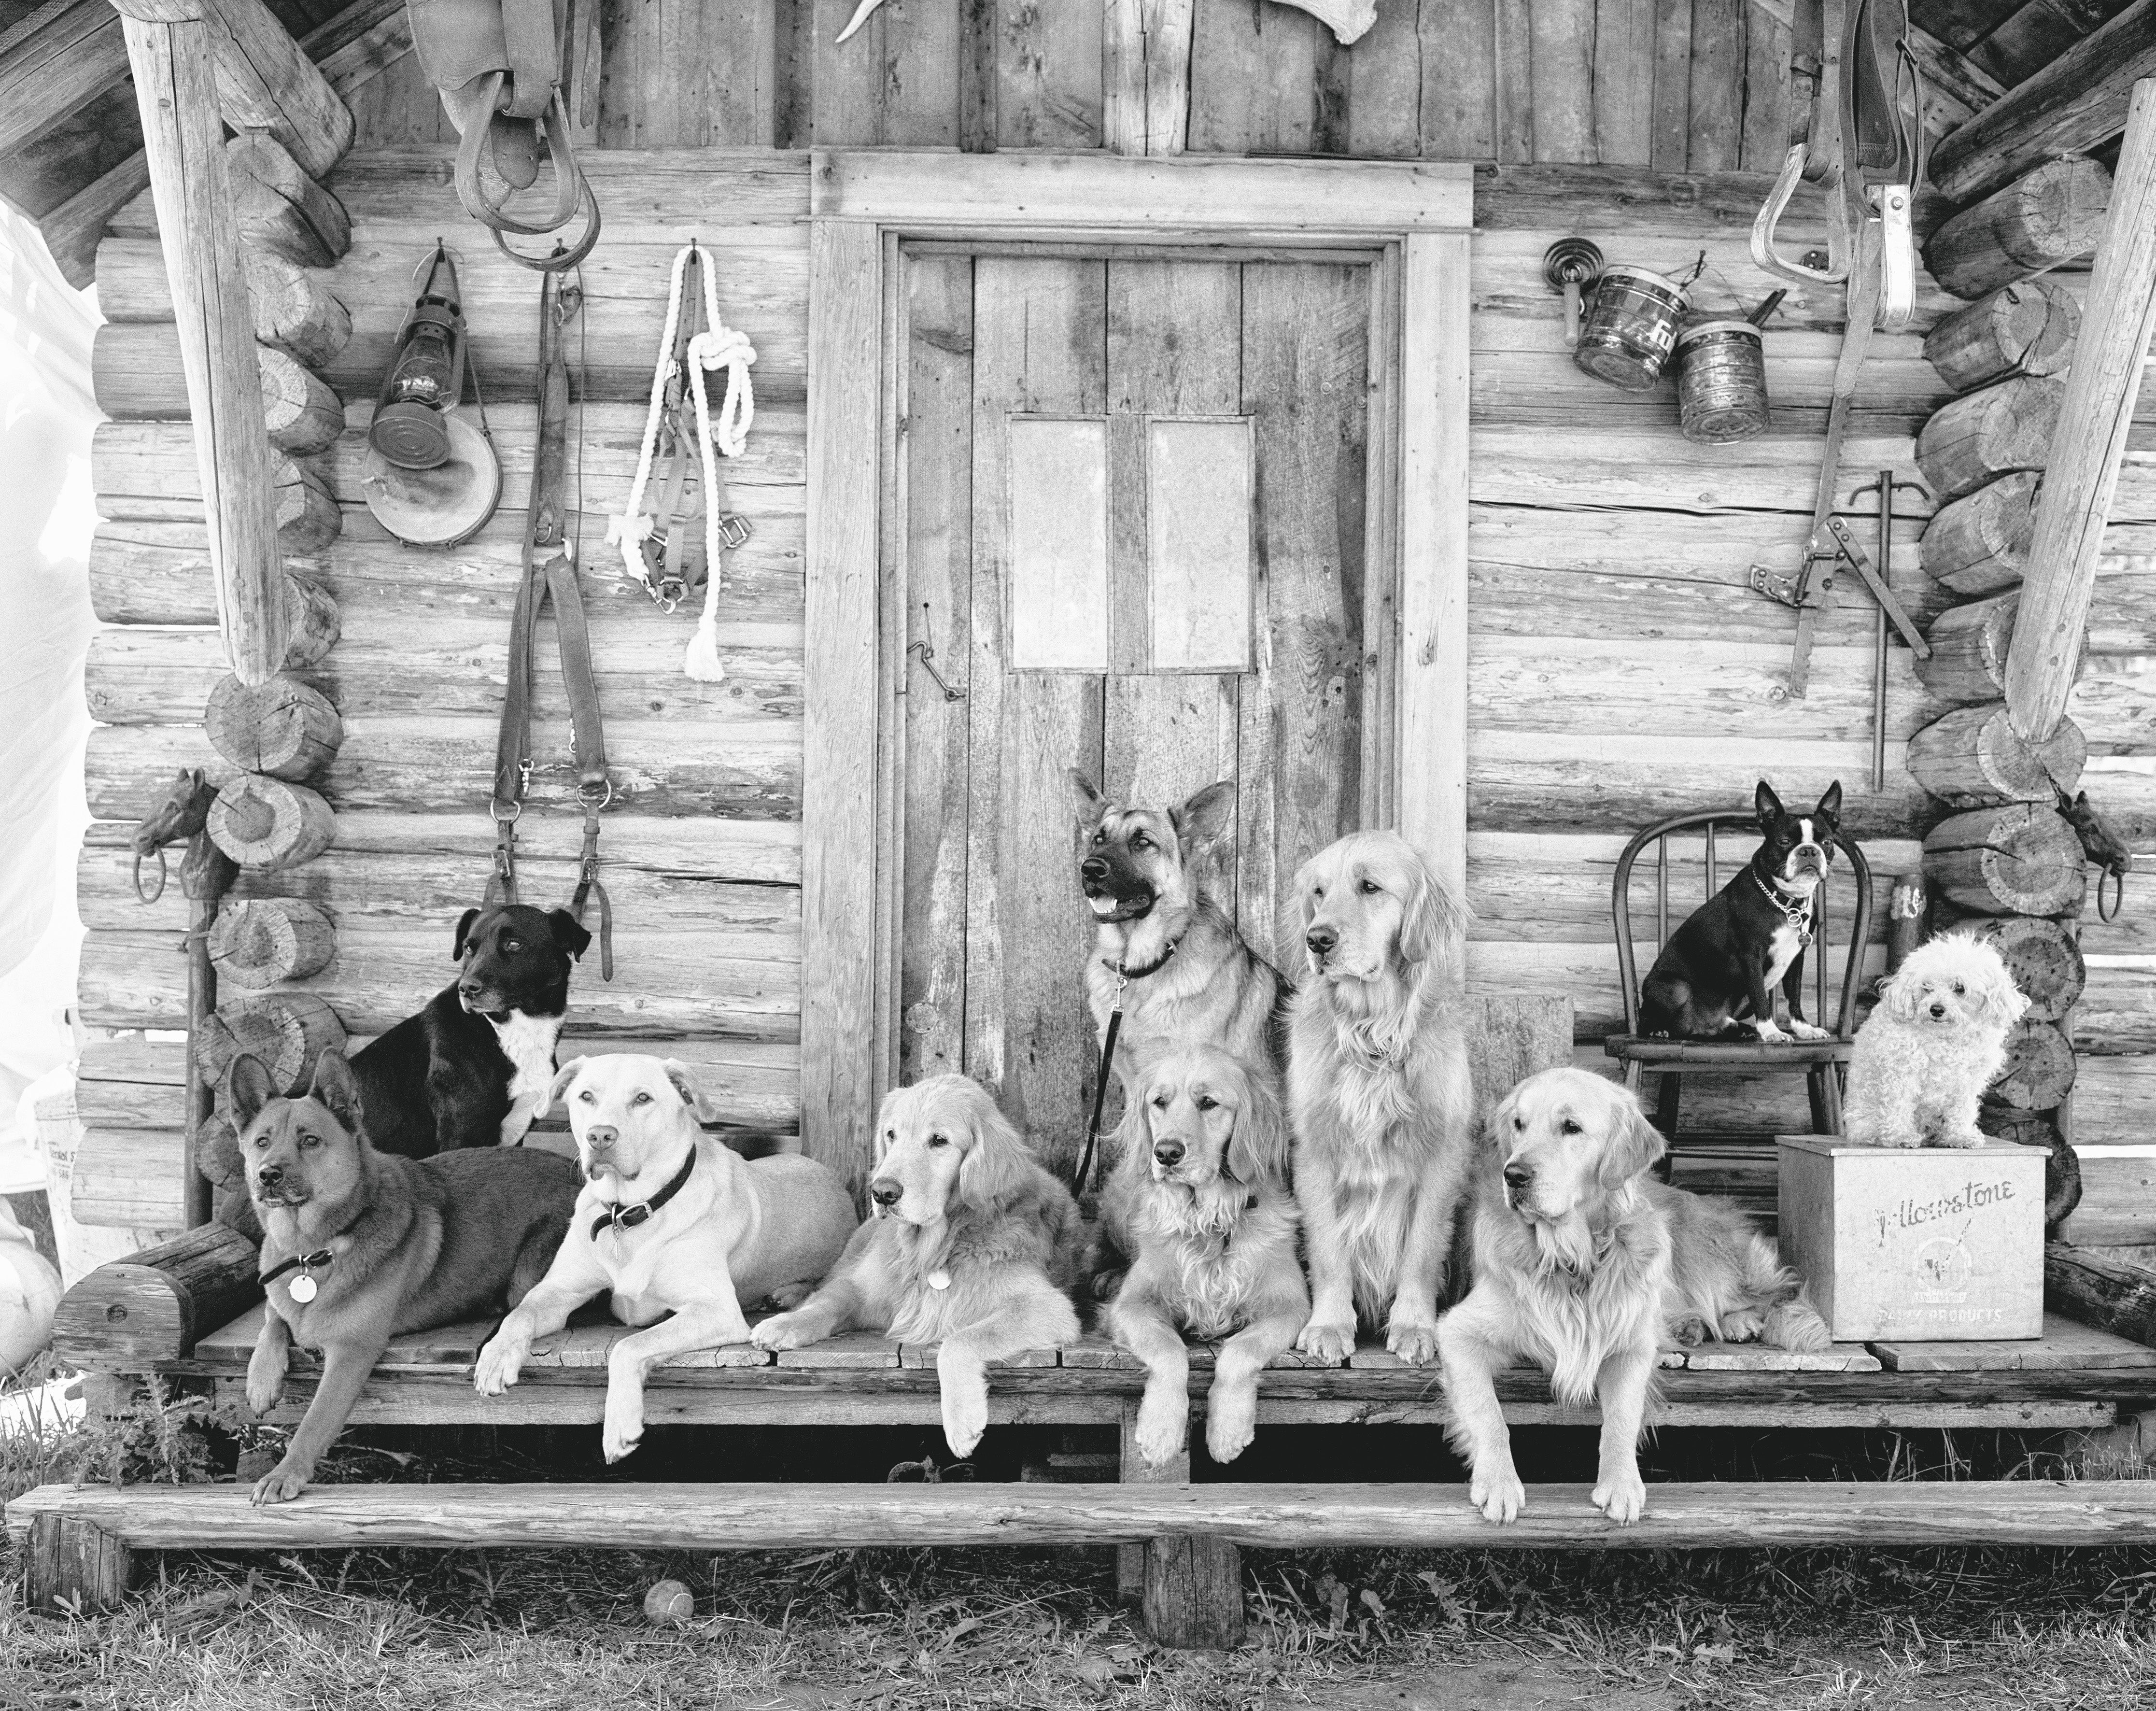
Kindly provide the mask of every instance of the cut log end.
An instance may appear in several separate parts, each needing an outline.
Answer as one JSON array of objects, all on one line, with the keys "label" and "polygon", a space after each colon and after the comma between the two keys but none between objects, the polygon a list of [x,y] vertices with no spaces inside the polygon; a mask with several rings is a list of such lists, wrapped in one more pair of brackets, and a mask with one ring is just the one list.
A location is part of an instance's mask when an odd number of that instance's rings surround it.
[{"label": "cut log end", "polygon": [[1940,508],[1928,524],[1921,545],[1921,562],[1928,574],[1958,595],[1974,599],[2016,588],[2025,575],[2035,526],[2035,506],[2043,479],[2037,470],[2015,471]]},{"label": "cut log end", "polygon": [[2064,384],[2053,378],[2024,378],[2005,382],[1984,391],[1949,401],[1933,414],[1918,436],[1916,460],[1925,480],[1942,501],[1959,499],[2014,471],[2043,470],[2049,455],[2066,394]]},{"label": "cut log end", "polygon": [[276,778],[250,775],[224,784],[210,811],[207,829],[218,846],[241,866],[274,870],[297,865],[319,855],[334,840],[335,816],[327,802],[305,786]]},{"label": "cut log end", "polygon": [[[211,693],[204,724],[213,747],[231,763],[244,771],[295,782],[314,777],[327,767],[342,745],[343,730],[337,711],[319,691],[282,675],[259,686],[243,683],[235,676],[224,678]],[[249,823],[259,826],[259,816]]]},{"label": "cut log end", "polygon": [[221,1005],[204,1023],[197,1039],[196,1055],[204,1080],[219,1084],[234,1059],[244,1054],[262,1061],[280,1093],[293,1097],[308,1087],[323,1051],[344,1048],[347,1037],[341,1022],[326,1001],[310,993],[283,992],[244,998]]},{"label": "cut log end", "polygon": [[1928,792],[1953,808],[1975,808],[2008,803],[2049,804],[2061,789],[2071,792],[2081,776],[2087,758],[2086,737],[2072,721],[2064,721],[2046,742],[2031,744],[2015,731],[2003,701],[1956,709],[1909,740],[1907,768]]},{"label": "cut log end", "polygon": [[268,898],[226,902],[212,930],[208,947],[220,979],[249,989],[259,989],[316,974],[328,965],[335,950],[335,931],[329,918],[316,905],[296,899]]},{"label": "cut log end", "polygon": [[2047,806],[2015,804],[1961,813],[1939,824],[1924,840],[1924,873],[1933,894],[1968,912],[1989,916],[2024,915],[2059,917],[2079,913],[2086,892],[2086,866],[2079,839],[2068,822]]}]

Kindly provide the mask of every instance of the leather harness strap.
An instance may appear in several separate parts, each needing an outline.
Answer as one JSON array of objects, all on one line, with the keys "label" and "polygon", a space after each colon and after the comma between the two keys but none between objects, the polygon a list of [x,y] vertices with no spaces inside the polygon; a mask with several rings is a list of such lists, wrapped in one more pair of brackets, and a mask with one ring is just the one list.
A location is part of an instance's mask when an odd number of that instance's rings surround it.
[{"label": "leather harness strap", "polygon": [[569,401],[563,331],[581,308],[581,291],[548,273],[542,285],[539,434],[523,558],[524,572],[513,616],[490,813],[498,830],[494,868],[485,897],[489,905],[517,902],[516,833],[532,771],[531,707],[536,634],[542,608],[552,603],[563,678],[570,704],[578,798],[586,821],[578,881],[569,908],[581,923],[592,897],[598,901],[602,978],[613,979],[610,902],[598,879],[599,816],[612,795],[584,604],[566,531],[567,422]]},{"label": "leather harness strap", "polygon": [[1164,967],[1179,948],[1179,940],[1170,940],[1159,959],[1142,969],[1132,970],[1120,962],[1113,965],[1117,982],[1113,1003],[1103,1043],[1100,1070],[1084,1144],[1072,1184],[1073,1194],[1083,1194],[1091,1174],[1106,1092],[1111,1080],[1114,1054],[1124,1014],[1123,994],[1132,980],[1147,978]]}]

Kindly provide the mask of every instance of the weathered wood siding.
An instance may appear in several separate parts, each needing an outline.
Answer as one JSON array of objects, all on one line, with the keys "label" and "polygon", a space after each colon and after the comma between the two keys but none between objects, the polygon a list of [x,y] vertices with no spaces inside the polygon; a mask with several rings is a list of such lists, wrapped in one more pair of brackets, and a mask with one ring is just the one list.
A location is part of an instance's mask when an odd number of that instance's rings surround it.
[{"label": "weathered wood siding", "polygon": [[[1762,775],[1794,798],[1840,781],[1885,891],[1938,814],[1901,767],[1906,738],[1939,715],[1897,647],[1889,673],[1887,790],[1868,785],[1872,607],[1849,595],[1822,621],[1808,697],[1783,692],[1794,619],[1746,587],[1752,562],[1791,568],[1806,527],[1842,306],[1839,290],[1797,291],[1768,331],[1772,431],[1733,447],[1695,447],[1678,436],[1671,393],[1620,393],[1573,368],[1539,264],[1552,238],[1585,233],[1614,260],[1702,274],[1705,301],[1747,308],[1768,289],[1745,244],[1766,181],[1752,172],[1778,149],[1779,28],[1757,3],[1501,5],[1480,21],[1442,0],[1382,4],[1377,29],[1352,51],[1274,0],[1199,0],[1194,146],[1618,164],[1502,165],[1479,177],[1474,259],[1469,879],[1478,986],[1573,998],[1584,1061],[1622,1015],[1607,908],[1610,866],[1628,833],[1661,814],[1747,800]],[[753,145],[816,141],[977,146],[983,103],[956,72],[983,8],[951,0],[891,0],[846,51],[829,45],[848,0],[817,0],[813,33],[765,26],[748,5],[608,8],[593,173],[608,213],[607,238],[585,270],[580,514],[595,652],[619,785],[604,841],[618,917],[616,981],[579,972],[569,1051],[652,1046],[699,1064],[736,1120],[789,1127],[798,1115],[803,488],[807,306],[806,157]],[[407,59],[362,93],[362,146],[331,181],[354,217],[354,247],[332,275],[357,332],[329,373],[348,403],[348,431],[321,465],[344,506],[345,532],[313,565],[340,601],[344,637],[312,681],[340,706],[348,737],[323,787],[340,813],[337,846],[290,876],[249,876],[239,894],[311,897],[336,919],[337,959],[311,981],[362,1039],[411,1010],[449,976],[449,925],[485,877],[485,795],[530,469],[535,283],[495,256],[456,207],[433,99]],[[126,825],[175,764],[218,763],[198,727],[220,661],[182,386],[146,203],[114,229],[98,259],[110,326],[100,354],[131,417],[100,429],[93,471],[104,523],[91,564],[101,635],[90,662],[91,834],[81,862],[84,1020],[95,1029],[176,1029],[185,1015],[178,899],[144,909],[128,888]],[[731,563],[720,633],[729,679],[699,685],[678,670],[689,627],[610,576],[603,521],[628,486],[672,252],[694,234],[718,252],[722,309],[757,345],[758,422],[728,486],[757,534]],[[445,555],[403,551],[371,522],[356,482],[372,393],[408,297],[410,264],[439,232],[460,245],[475,352],[507,472],[503,509],[477,541]],[[2156,438],[2145,427],[2128,454],[2076,716],[2090,734],[2093,789],[2143,851],[2156,851],[2150,613],[2156,609]],[[2077,1017],[2083,1138],[2142,1138],[2156,1104],[2156,930],[2146,907],[2087,933],[2091,984]],[[81,1102],[113,1203],[81,1210],[139,1225],[174,1222],[180,1047],[126,1040],[90,1048]],[[1004,3],[994,39],[993,139],[1003,146],[1095,146],[1100,126],[1098,6]],[[1884,466],[1912,476],[1912,433],[1948,393],[1920,354],[1922,332],[1953,304],[1926,283],[1913,328],[1876,340],[1848,447],[1844,493]],[[567,714],[542,648],[541,770],[526,829],[535,891],[569,888]],[[1700,1085],[1686,1126],[1758,1133],[1803,1123],[1801,1082]],[[1943,604],[1917,566],[1914,521],[1897,531],[1897,590],[1922,615]]]}]

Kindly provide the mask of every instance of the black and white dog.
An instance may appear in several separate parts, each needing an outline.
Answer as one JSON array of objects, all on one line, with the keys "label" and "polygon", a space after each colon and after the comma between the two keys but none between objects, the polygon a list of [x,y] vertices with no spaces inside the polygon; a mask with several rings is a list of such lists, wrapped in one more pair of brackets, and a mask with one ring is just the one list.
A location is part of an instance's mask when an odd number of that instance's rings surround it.
[{"label": "black and white dog", "polygon": [[572,964],[590,943],[590,935],[567,911],[510,905],[465,912],[457,926],[453,955],[462,964],[458,979],[434,997],[421,1013],[403,1020],[353,1056],[351,1066],[359,1086],[364,1132],[376,1150],[418,1159],[460,1148],[517,1143],[549,1100]]},{"label": "black and white dog", "polygon": [[[1802,980],[1805,953],[1815,933],[1815,895],[1836,850],[1841,788],[1835,781],[1809,814],[1789,814],[1766,780],[1760,781],[1754,798],[1763,840],[1748,864],[1679,927],[1661,951],[1641,989],[1641,1030],[1648,1036],[1705,1039],[1753,1032],[1764,1043],[1825,1040],[1830,1032],[1802,1017]],[[1779,983],[1789,1000],[1789,1023],[1787,1033],[1776,1023],[1772,990]]]}]

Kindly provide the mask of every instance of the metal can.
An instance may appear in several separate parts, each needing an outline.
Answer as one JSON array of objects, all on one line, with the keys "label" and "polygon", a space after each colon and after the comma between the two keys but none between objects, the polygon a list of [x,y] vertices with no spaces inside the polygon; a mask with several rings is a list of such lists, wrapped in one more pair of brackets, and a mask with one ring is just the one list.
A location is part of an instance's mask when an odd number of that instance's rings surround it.
[{"label": "metal can", "polygon": [[1574,353],[1576,365],[1589,373],[1625,389],[1645,390],[1656,385],[1674,351],[1678,329],[1687,312],[1688,301],[1685,290],[1665,276],[1644,269],[1619,265],[1606,268],[1598,280]]},{"label": "metal can", "polygon": [[1681,429],[1686,438],[1697,442],[1727,443],[1754,437],[1768,428],[1769,410],[1761,330],[1742,319],[1717,319],[1691,324],[1677,339],[1678,391]]}]

